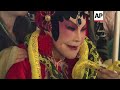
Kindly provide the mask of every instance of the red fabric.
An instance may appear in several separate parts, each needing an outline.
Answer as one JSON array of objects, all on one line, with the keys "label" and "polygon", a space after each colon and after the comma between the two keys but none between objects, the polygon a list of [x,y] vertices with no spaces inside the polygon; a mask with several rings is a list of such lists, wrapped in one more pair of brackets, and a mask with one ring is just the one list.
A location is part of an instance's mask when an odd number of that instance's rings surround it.
[{"label": "red fabric", "polygon": [[[32,77],[31,71],[31,67],[28,59],[25,59],[25,60],[15,64],[11,67],[7,73],[6,78],[7,79],[31,79],[32,78],[31,75]],[[40,63],[41,67],[41,71],[42,79],[46,78],[45,77],[45,65],[41,64]]]},{"label": "red fabric", "polygon": [[65,59],[66,64],[67,62],[68,68],[67,70],[68,74],[68,78],[71,79],[72,79],[72,70],[75,64],[78,60],[79,59]]},{"label": "red fabric", "polygon": [[58,71],[61,72],[62,72],[61,68],[62,67],[58,66]]},{"label": "red fabric", "polygon": [[[7,73],[6,78],[7,79],[31,79],[32,78],[31,75],[31,67],[28,59],[25,59],[25,60],[15,64],[11,67]],[[72,79],[72,75],[71,77],[73,67],[75,64],[77,60],[66,60],[66,61],[68,65],[68,76],[71,80]],[[41,71],[42,79],[45,79],[46,74],[45,71],[46,73],[45,69],[45,65],[41,64],[40,63],[41,67]],[[61,71],[61,69],[59,68],[60,73]]]},{"label": "red fabric", "polygon": [[52,56],[52,45],[53,47],[52,43],[52,39],[49,35],[45,34],[47,35],[39,35],[38,39],[38,43],[39,53],[44,56]]},{"label": "red fabric", "polygon": [[6,78],[7,79],[30,79],[31,77],[31,69],[30,64],[28,60],[29,59],[25,59],[25,60],[17,63],[12,66],[7,73]]},{"label": "red fabric", "polygon": [[45,68],[45,64],[44,66],[41,62],[40,67],[41,65],[41,71],[42,79],[46,79],[45,78],[46,74],[45,76],[46,73]]}]

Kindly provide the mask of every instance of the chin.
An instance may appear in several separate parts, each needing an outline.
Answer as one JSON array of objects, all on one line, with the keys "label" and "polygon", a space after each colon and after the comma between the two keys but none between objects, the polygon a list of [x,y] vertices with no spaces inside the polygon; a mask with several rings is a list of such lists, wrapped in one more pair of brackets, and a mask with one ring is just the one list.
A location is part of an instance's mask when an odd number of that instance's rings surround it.
[{"label": "chin", "polygon": [[67,54],[66,58],[69,59],[75,59],[77,55],[70,55],[68,56]]},{"label": "chin", "polygon": [[[75,59],[78,53],[78,51],[74,52],[69,51],[65,53],[65,51],[61,54],[68,59]],[[67,50],[66,49],[66,51],[67,51]]]}]

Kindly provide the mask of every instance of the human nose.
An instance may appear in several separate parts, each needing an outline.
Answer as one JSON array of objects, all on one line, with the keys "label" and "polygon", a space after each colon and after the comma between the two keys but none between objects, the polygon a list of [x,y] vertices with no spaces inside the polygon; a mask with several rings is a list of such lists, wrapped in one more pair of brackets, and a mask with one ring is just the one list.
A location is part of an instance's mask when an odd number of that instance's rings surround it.
[{"label": "human nose", "polygon": [[78,30],[76,30],[75,35],[74,41],[76,42],[80,42],[81,40],[81,32]]}]

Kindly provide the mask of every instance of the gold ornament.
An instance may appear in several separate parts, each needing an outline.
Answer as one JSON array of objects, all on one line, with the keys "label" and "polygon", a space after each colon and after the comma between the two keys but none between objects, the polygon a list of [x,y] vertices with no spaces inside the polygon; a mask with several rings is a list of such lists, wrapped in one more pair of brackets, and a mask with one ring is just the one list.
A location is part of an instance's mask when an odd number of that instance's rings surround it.
[{"label": "gold ornament", "polygon": [[48,23],[51,19],[50,15],[46,15],[45,18],[45,19]]}]

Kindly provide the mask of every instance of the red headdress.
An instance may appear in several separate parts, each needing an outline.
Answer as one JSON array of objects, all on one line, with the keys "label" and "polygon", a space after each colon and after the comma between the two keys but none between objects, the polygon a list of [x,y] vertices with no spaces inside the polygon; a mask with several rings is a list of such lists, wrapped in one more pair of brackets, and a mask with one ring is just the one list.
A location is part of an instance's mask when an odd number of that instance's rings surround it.
[{"label": "red headdress", "polygon": [[36,12],[35,21],[36,22],[38,29],[39,27],[42,33],[44,30],[49,31],[52,29],[51,22],[51,16],[54,15],[55,11],[38,11]]},{"label": "red headdress", "polygon": [[44,31],[51,31],[52,27],[51,22],[51,16],[56,12],[52,11],[37,11],[36,13],[35,20],[37,27],[40,28],[40,34],[38,38],[38,39],[39,53],[40,51],[41,55],[46,56],[51,56],[52,54],[52,46],[53,46],[52,42],[52,38],[47,34],[46,35]]}]

